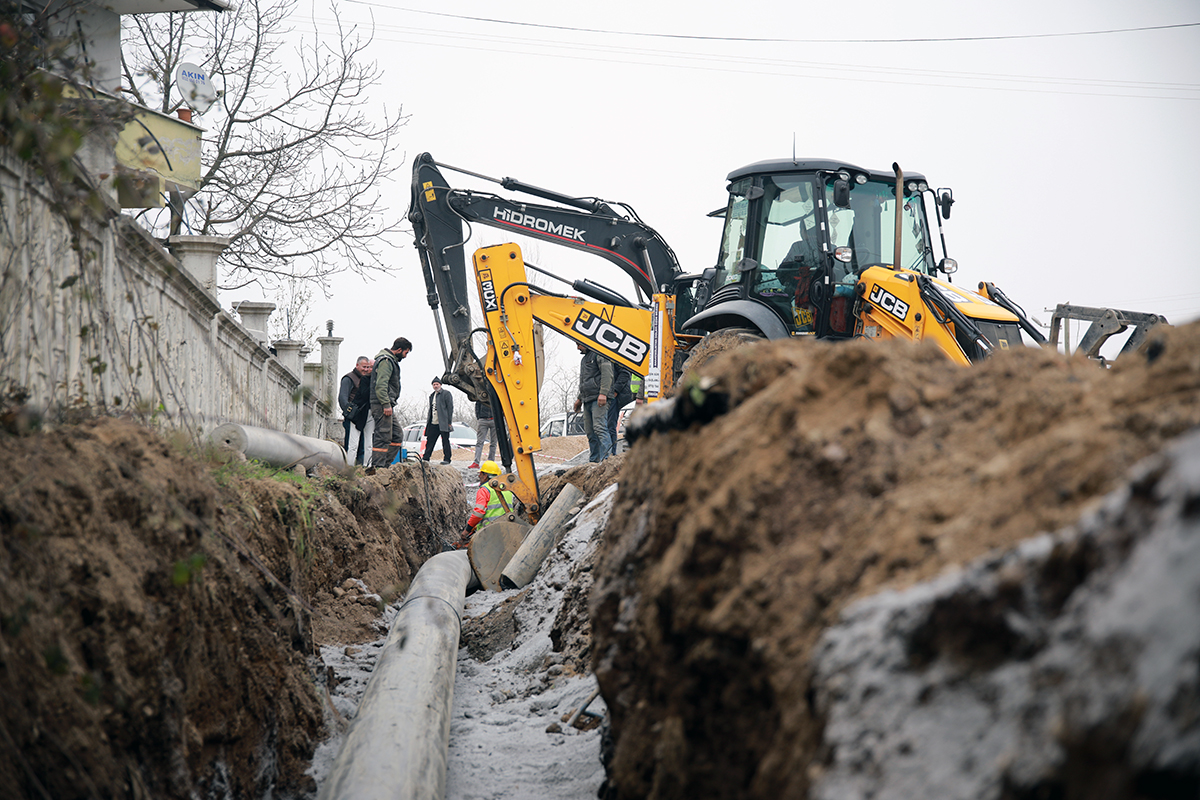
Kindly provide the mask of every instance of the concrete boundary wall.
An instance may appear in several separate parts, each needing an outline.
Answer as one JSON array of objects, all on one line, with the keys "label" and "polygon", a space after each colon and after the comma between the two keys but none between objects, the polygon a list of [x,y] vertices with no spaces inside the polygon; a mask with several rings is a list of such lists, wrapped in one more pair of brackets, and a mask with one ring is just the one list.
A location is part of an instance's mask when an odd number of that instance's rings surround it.
[{"label": "concrete boundary wall", "polygon": [[290,363],[275,357],[262,332],[248,330],[234,314],[222,309],[216,295],[136,221],[109,208],[108,219],[98,220],[86,213],[80,249],[73,249],[69,224],[56,212],[45,188],[10,151],[0,148],[0,391],[25,390],[29,404],[51,416],[75,408],[131,414],[160,424],[202,434],[227,421],[320,438],[341,439],[335,396],[338,337],[321,337],[320,365]]}]

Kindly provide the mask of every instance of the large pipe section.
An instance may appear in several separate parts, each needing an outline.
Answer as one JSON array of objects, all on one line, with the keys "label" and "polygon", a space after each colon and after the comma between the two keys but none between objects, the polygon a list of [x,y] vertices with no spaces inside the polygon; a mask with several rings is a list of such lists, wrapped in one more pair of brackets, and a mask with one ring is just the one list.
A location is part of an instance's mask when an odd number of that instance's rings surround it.
[{"label": "large pipe section", "polygon": [[319,800],[439,800],[444,797],[455,673],[465,595],[473,573],[465,550],[435,555],[421,567],[390,630],[351,727],[319,795]]},{"label": "large pipe section", "polygon": [[501,587],[507,589],[522,588],[532,581],[541,565],[554,545],[558,532],[571,516],[571,510],[583,496],[583,492],[569,482],[563,488],[551,506],[527,535],[520,547],[502,571],[500,581]]},{"label": "large pipe section", "polygon": [[234,423],[225,423],[214,429],[209,435],[210,439],[219,446],[230,448],[242,453],[249,459],[257,460],[278,467],[301,465],[307,469],[320,465],[341,469],[349,467],[350,462],[344,449],[340,443]]}]

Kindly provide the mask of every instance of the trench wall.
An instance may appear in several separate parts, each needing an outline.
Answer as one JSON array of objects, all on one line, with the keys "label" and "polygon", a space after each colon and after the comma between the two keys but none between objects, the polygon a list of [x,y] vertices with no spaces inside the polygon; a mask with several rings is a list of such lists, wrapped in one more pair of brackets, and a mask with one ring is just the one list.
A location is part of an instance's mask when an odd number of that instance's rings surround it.
[{"label": "trench wall", "polygon": [[51,417],[76,407],[108,413],[129,413],[165,426],[203,434],[222,422],[234,422],[340,441],[342,428],[331,417],[339,338],[321,338],[320,364],[305,364],[297,343],[273,353],[264,333],[248,329],[236,315],[222,308],[213,294],[133,218],[110,209],[100,215],[84,212],[84,231],[79,249],[73,247],[69,224],[54,207],[45,185],[8,151],[0,147],[0,391],[25,390],[30,405]]}]

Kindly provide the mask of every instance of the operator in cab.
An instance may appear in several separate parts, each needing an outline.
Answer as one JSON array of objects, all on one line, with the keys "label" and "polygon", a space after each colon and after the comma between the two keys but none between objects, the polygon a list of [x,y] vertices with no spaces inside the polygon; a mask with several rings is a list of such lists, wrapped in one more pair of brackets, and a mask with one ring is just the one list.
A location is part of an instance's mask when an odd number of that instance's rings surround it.
[{"label": "operator in cab", "polygon": [[455,549],[466,549],[476,531],[497,520],[502,519],[510,513],[515,505],[515,495],[506,489],[494,489],[489,484],[490,480],[500,475],[501,471],[495,461],[484,461],[480,467],[479,478],[480,486],[476,494],[475,505]]}]

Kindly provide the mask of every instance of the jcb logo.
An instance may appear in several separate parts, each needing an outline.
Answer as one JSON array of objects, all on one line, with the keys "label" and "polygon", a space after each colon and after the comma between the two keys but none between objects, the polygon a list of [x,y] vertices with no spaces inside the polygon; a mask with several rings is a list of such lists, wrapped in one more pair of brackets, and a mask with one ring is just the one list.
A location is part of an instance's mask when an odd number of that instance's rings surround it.
[{"label": "jcb logo", "polygon": [[617,354],[635,364],[641,364],[649,349],[648,344],[600,317],[582,309],[571,329],[577,333],[582,335],[606,350]]},{"label": "jcb logo", "polygon": [[498,310],[498,306],[493,282],[490,277],[490,271],[480,272],[480,284],[484,308],[484,312],[486,313]]},{"label": "jcb logo", "polygon": [[890,293],[886,291],[879,286],[875,286],[871,292],[868,299],[872,302],[902,321],[905,319],[909,310],[909,305]]}]

